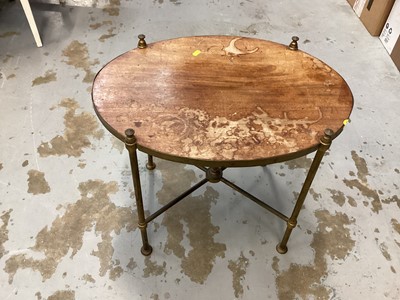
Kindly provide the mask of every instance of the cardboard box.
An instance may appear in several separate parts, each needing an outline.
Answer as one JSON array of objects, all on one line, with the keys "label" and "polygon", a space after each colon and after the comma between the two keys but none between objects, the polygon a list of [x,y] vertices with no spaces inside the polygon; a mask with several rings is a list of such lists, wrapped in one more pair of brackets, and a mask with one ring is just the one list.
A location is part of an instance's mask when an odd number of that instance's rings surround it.
[{"label": "cardboard box", "polygon": [[395,64],[400,72],[400,0],[396,1],[388,18],[380,36],[380,40],[381,40],[386,50],[387,50]]},{"label": "cardboard box", "polygon": [[379,36],[386,21],[393,5],[396,0],[355,0],[353,7],[355,12],[371,35],[374,36]]}]

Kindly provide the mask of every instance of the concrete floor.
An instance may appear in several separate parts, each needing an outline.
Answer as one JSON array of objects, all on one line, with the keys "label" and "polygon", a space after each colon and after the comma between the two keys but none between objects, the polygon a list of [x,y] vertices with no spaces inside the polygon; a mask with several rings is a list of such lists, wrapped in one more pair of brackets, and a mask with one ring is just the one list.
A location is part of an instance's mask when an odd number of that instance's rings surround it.
[{"label": "concrete floor", "polygon": [[[257,0],[162,1],[113,0],[103,8],[87,8],[32,5],[44,46],[37,49],[19,2],[8,4],[0,11],[0,220],[0,299],[299,299],[400,299],[400,173],[399,156],[400,76],[378,39],[370,36],[344,0],[265,1]],[[350,123],[334,142],[318,173],[290,241],[288,254],[280,255],[274,250],[285,229],[282,221],[220,184],[207,185],[149,226],[149,237],[155,252],[145,259],[140,253],[140,235],[137,227],[133,192],[127,155],[122,144],[103,129],[92,109],[90,90],[94,74],[112,58],[136,46],[138,33],[146,33],[148,42],[182,36],[217,34],[257,37],[287,44],[293,35],[301,36],[300,48],[324,61],[341,73],[353,91],[355,104]],[[231,169],[225,175],[286,213],[290,211],[312,157],[308,157],[263,168]],[[140,158],[144,196],[147,209],[152,211],[195,182],[202,174],[192,167],[158,160],[156,171],[147,172],[144,154]]]}]

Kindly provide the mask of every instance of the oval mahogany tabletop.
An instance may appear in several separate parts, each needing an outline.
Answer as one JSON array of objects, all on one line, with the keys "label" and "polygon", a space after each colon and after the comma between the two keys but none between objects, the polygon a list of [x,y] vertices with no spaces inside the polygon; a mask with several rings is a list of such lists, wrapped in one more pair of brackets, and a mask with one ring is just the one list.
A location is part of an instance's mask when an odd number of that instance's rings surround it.
[{"label": "oval mahogany tabletop", "polygon": [[326,128],[333,130],[335,138],[341,131],[345,120],[349,118],[353,105],[353,97],[348,85],[338,73],[320,60],[299,50],[290,50],[287,46],[259,39],[228,36],[200,36],[173,39],[150,44],[144,49],[137,48],[125,53],[108,63],[97,75],[93,83],[92,97],[96,113],[107,129],[123,141],[125,129],[134,128],[139,150],[170,160],[209,166],[249,166],[282,161],[301,156],[316,150]]}]

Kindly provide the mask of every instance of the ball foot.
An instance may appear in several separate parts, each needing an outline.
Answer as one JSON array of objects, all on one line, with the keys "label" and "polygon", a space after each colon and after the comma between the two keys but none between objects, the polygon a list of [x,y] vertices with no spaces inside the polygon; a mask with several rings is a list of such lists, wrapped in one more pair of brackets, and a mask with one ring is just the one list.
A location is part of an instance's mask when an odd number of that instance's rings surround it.
[{"label": "ball foot", "polygon": [[147,163],[146,166],[147,169],[150,170],[154,170],[156,168],[156,164],[154,163]]},{"label": "ball foot", "polygon": [[142,255],[147,256],[149,256],[152,252],[153,249],[152,248],[149,244],[147,247],[142,246],[141,249],[141,251]]},{"label": "ball foot", "polygon": [[281,244],[278,244],[276,247],[277,252],[281,254],[285,254],[288,250],[287,246],[281,246]]}]

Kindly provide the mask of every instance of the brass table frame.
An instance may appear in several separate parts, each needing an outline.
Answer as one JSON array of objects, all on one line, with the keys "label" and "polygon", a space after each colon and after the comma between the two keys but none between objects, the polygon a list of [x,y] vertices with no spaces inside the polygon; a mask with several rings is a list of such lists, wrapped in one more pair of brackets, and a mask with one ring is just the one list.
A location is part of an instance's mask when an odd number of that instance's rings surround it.
[{"label": "brass table frame", "polygon": [[[283,214],[269,205],[223,177],[223,172],[226,168],[231,166],[221,166],[211,167],[196,165],[197,167],[205,172],[206,176],[205,178],[155,212],[146,217],[144,209],[137,154],[138,146],[134,130],[130,128],[125,131],[125,146],[129,153],[130,163],[137,207],[138,219],[138,226],[140,230],[143,245],[141,249],[141,253],[146,256],[152,254],[152,248],[149,243],[147,232],[147,224],[156,218],[199,188],[208,182],[215,183],[222,182],[280,218],[287,223],[286,230],[280,243],[276,246],[276,250],[282,254],[288,252],[287,244],[292,231],[297,224],[297,219],[310,187],[325,153],[329,148],[334,137],[334,133],[331,129],[326,129],[323,136],[320,140],[313,160],[301,190],[290,217]],[[153,170],[155,167],[152,154],[148,154],[148,160],[146,166],[148,170]],[[280,160],[285,161],[292,159],[297,158],[312,152],[311,150],[301,155],[297,155]]]}]

